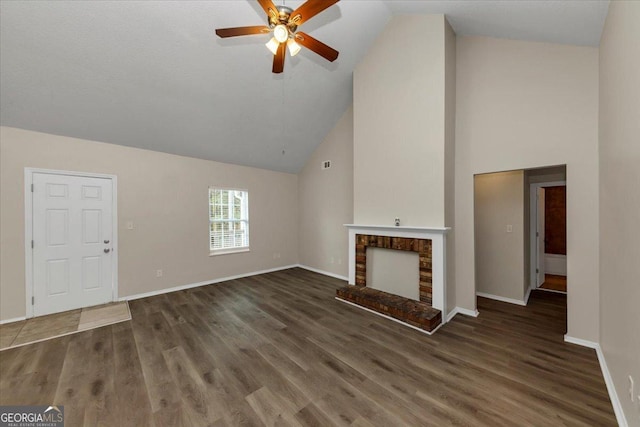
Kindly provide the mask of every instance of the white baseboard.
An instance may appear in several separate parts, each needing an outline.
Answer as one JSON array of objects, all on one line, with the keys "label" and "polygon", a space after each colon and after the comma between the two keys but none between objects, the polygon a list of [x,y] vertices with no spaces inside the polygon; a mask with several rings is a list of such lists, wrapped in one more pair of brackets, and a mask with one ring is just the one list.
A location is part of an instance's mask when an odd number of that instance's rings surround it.
[{"label": "white baseboard", "polygon": [[263,274],[299,267],[296,263],[295,265],[291,265],[247,273],[237,275],[214,279],[196,283],[189,284],[143,293],[118,298],[118,301],[129,301],[164,294],[189,289],[206,285],[219,283],[227,281]]},{"label": "white baseboard", "polygon": [[336,297],[334,298],[339,301],[369,312],[393,321],[402,325],[413,329],[428,335],[431,335],[437,331],[444,323],[442,321],[434,330],[430,332],[407,323],[397,319],[378,312],[359,305],[343,299]]},{"label": "white baseboard", "polygon": [[545,292],[557,293],[560,294],[567,295],[567,293],[566,292],[549,289],[541,288],[537,288],[537,290]]},{"label": "white baseboard", "polygon": [[348,277],[346,276],[342,276],[337,274],[322,270],[307,266],[306,265],[298,264],[297,267],[311,271],[317,273],[324,275],[342,280],[344,280],[348,282]]},{"label": "white baseboard", "polygon": [[514,304],[522,306],[526,306],[526,302],[524,300],[520,300],[489,294],[480,292],[476,292],[477,296],[495,300],[508,303]]},{"label": "white baseboard", "polygon": [[566,276],[567,274],[567,259],[566,255],[554,254],[548,254],[544,253],[544,265],[545,273],[548,274]]},{"label": "white baseboard", "polygon": [[457,314],[460,314],[472,317],[478,317],[479,313],[478,310],[471,310],[460,307],[455,307],[447,316],[446,321],[448,322],[452,320]]},{"label": "white baseboard", "polygon": [[616,417],[618,423],[620,427],[628,427],[628,424],[612,378],[602,349],[599,343],[572,337],[567,335],[564,336],[564,341],[570,343],[590,348],[595,349],[608,392]]},{"label": "white baseboard", "polygon": [[570,343],[590,348],[595,349],[599,348],[599,344],[596,342],[586,340],[578,338],[575,338],[565,334],[564,337],[564,341]]},{"label": "white baseboard", "polygon": [[5,324],[12,323],[20,321],[26,320],[26,318],[25,316],[21,316],[21,317],[12,318],[3,320],[0,320],[0,325]]}]

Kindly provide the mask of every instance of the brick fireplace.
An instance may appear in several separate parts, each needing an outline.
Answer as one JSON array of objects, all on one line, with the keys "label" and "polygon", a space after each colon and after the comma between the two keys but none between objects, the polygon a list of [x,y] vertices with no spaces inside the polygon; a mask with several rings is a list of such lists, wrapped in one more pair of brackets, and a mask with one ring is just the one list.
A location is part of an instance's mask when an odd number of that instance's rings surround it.
[{"label": "brick fireplace", "polygon": [[[442,323],[446,322],[446,315],[440,316],[440,312],[446,313],[446,234],[450,228],[440,228],[379,226],[347,224],[349,232],[349,285],[357,285],[350,290],[346,288],[338,291],[338,298],[345,300],[345,296],[353,295],[352,302],[357,300],[356,304],[414,327],[418,327],[429,332],[433,331],[433,325],[439,326],[441,317]],[[367,248],[380,248],[416,252],[419,258],[419,282],[415,284],[419,289],[419,301],[414,301],[404,298],[404,302],[398,300],[403,298],[384,292],[379,295],[375,295],[377,291],[367,287],[366,273],[367,269]],[[410,321],[392,314],[407,310],[424,317],[429,317],[429,327]]]},{"label": "brick fireplace", "polygon": [[390,249],[417,252],[419,257],[419,300],[432,305],[432,241],[428,239],[371,235],[365,234],[356,234],[355,241],[356,248],[355,259],[355,285],[362,286],[366,286],[367,248],[371,247],[376,248]]}]

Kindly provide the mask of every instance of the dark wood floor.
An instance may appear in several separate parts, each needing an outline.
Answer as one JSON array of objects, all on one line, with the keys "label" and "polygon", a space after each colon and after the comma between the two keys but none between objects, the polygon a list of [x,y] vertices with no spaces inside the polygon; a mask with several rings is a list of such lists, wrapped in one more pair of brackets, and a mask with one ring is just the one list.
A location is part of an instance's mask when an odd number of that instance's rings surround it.
[{"label": "dark wood floor", "polygon": [[457,316],[431,337],[335,300],[335,289],[344,282],[299,269],[293,269],[130,302],[133,320],[0,353],[0,405],[65,404],[66,426],[95,425],[121,426],[238,425],[437,425],[546,426],[559,425],[615,425],[615,419],[594,351],[564,342],[566,296],[534,290],[527,308],[479,298],[479,318]]}]

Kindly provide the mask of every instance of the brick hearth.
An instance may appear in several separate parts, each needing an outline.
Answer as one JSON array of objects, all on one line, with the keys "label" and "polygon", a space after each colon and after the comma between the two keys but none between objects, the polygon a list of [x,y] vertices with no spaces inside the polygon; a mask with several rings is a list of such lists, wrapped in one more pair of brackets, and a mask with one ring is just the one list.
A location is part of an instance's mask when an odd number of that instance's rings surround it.
[{"label": "brick hearth", "polygon": [[394,318],[418,328],[431,332],[442,322],[442,318],[440,310],[435,309],[426,303],[412,300],[367,287],[352,285],[337,289],[337,297],[385,315]]}]

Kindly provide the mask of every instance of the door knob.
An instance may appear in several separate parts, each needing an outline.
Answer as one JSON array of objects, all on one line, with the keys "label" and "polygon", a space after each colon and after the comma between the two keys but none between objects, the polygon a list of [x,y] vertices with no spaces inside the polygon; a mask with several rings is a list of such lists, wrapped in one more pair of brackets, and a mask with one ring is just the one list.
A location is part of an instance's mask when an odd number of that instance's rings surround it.
[{"label": "door knob", "polygon": [[108,240],[104,240],[104,244],[107,244],[111,241]]},{"label": "door knob", "polygon": [[109,247],[108,249],[107,247],[105,250],[104,248],[104,253],[109,253],[110,251]]}]

